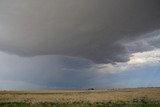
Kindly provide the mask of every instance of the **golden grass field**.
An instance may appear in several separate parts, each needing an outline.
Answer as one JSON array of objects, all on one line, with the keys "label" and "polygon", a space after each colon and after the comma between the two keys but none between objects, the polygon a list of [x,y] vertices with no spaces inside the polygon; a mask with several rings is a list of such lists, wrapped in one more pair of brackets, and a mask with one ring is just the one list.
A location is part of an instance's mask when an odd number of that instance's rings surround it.
[{"label": "golden grass field", "polygon": [[58,90],[32,91],[0,91],[0,103],[28,103],[32,104],[45,103],[72,103],[77,102],[90,103],[92,104],[100,102],[113,102],[111,103],[122,102],[128,103],[135,102],[139,102],[139,100],[146,100],[150,102],[160,102],[160,88],[137,88],[133,89],[118,89],[100,90]]}]

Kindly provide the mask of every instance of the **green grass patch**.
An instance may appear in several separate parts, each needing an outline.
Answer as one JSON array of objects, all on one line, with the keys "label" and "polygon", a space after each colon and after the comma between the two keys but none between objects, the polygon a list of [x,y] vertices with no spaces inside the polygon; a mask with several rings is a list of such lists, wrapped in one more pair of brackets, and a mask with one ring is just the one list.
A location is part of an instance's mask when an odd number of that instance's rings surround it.
[{"label": "green grass patch", "polygon": [[150,103],[152,102],[144,103],[129,103],[131,104],[122,102],[121,103],[105,102],[90,103],[88,102],[72,102],[74,103],[67,102],[69,103],[65,102],[67,103],[54,102],[56,103],[52,102],[36,103],[37,104],[23,103],[18,102],[20,103],[13,102],[15,103],[0,103],[0,107],[160,107],[160,103]]}]

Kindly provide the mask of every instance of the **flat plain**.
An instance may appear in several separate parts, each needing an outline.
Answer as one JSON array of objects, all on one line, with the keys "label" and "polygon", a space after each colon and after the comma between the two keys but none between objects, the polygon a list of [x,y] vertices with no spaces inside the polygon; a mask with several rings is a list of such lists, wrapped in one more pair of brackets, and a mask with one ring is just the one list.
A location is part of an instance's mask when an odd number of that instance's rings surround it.
[{"label": "flat plain", "polygon": [[114,89],[94,90],[57,90],[29,91],[0,91],[0,107],[68,107],[113,107],[160,107],[160,88],[129,88],[127,89]]}]

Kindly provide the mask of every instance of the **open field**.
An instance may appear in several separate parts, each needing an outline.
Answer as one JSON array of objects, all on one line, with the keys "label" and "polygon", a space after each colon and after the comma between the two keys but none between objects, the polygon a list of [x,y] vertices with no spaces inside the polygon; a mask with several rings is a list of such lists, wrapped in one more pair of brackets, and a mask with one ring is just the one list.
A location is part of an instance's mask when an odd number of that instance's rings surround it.
[{"label": "open field", "polygon": [[138,88],[136,89],[124,89],[96,90],[79,90],[75,91],[75,90],[62,90],[34,91],[0,91],[0,107],[67,107],[65,106],[72,107],[121,107],[148,107],[160,107],[160,88]]}]

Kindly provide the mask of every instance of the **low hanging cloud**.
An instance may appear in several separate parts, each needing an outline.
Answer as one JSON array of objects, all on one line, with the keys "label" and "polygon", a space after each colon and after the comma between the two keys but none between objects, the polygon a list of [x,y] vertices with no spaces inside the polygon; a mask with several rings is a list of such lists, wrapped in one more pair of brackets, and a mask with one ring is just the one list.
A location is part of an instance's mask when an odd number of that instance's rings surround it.
[{"label": "low hanging cloud", "polygon": [[155,30],[160,28],[160,23],[159,5],[160,1],[156,0],[123,0],[119,1],[113,0],[103,0],[99,1],[95,0],[82,0],[78,1],[72,0],[34,0],[1,0],[0,3],[0,50],[21,56],[25,56],[50,55],[62,55],[78,57],[85,58],[93,61],[97,63],[104,63],[125,62],[129,60],[130,54],[124,45],[117,42],[122,39],[132,39],[136,40],[140,38],[142,34]]}]

